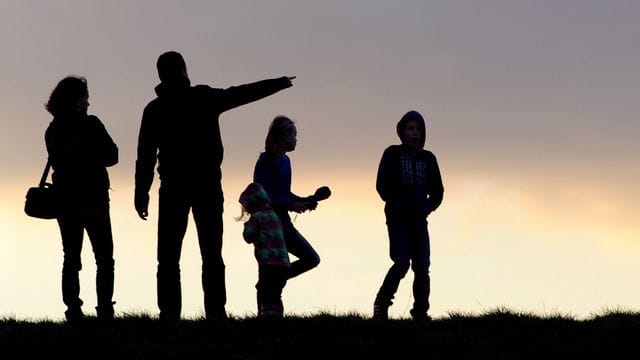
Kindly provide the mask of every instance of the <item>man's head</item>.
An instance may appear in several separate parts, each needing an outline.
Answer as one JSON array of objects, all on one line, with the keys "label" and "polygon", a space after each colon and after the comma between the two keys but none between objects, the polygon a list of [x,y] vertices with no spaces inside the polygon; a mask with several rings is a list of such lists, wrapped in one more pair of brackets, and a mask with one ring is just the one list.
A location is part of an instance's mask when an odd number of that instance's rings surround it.
[{"label": "man's head", "polygon": [[176,84],[185,82],[188,78],[186,64],[181,54],[175,51],[169,51],[159,55],[157,62],[157,68],[159,77],[161,82],[171,84]]}]

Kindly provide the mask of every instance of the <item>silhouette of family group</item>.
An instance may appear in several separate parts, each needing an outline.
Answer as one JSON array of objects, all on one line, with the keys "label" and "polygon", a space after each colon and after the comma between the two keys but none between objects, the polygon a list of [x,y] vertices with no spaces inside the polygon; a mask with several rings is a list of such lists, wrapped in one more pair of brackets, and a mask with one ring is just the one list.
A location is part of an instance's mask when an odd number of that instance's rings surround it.
[{"label": "silhouette of family group", "polygon": [[[223,152],[219,118],[223,112],[269,96],[292,86],[293,77],[285,76],[222,89],[201,85],[191,86],[185,61],[180,53],[171,50],[159,56],[156,64],[160,82],[155,88],[157,96],[144,109],[139,132],[135,170],[134,207],[140,218],[146,221],[149,213],[149,193],[156,169],[160,178],[157,238],[157,301],[160,319],[173,321],[180,320],[182,303],[181,296],[180,259],[182,244],[191,211],[196,227],[202,263],[202,283],[206,320],[226,320],[225,264],[222,257],[223,213],[223,192],[221,184]],[[86,230],[96,261],[97,318],[104,320],[114,319],[114,259],[109,203],[109,179],[107,168],[118,163],[118,148],[97,116],[88,115],[89,93],[86,78],[78,76],[70,76],[61,80],[52,92],[45,108],[54,116],[45,133],[45,141],[51,166],[53,187],[61,200],[57,219],[63,244],[62,294],[67,322],[74,322],[84,318],[79,281],[83,235]],[[317,209],[318,203],[332,194],[327,186],[320,186],[313,195],[302,197],[291,192],[291,163],[287,153],[296,150],[297,131],[294,121],[285,116],[276,116],[269,126],[264,149],[255,163],[253,179],[239,197],[244,222],[243,239],[254,246],[254,255],[258,263],[257,306],[259,317],[283,317],[282,292],[288,280],[308,271],[320,264],[320,257],[313,247],[293,225],[289,212],[300,213]],[[414,274],[413,288],[414,304],[410,314],[416,320],[428,320],[430,283],[429,276],[430,253],[427,218],[442,202],[444,190],[436,158],[430,151],[424,150],[426,134],[425,121],[419,112],[409,111],[398,121],[396,129],[402,144],[389,146],[382,155],[376,181],[377,191],[384,202],[392,265],[388,271],[374,301],[373,318],[388,319],[388,311],[401,280],[411,267]],[[296,256],[296,261],[290,261],[289,254]]]}]

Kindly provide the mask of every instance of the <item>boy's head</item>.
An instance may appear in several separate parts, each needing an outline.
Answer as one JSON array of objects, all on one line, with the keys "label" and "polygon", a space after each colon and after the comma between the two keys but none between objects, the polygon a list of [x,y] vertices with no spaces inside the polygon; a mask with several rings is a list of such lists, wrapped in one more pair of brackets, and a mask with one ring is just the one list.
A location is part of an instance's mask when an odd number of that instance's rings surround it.
[{"label": "boy's head", "polygon": [[399,136],[403,144],[417,150],[423,149],[425,144],[426,134],[425,120],[419,112],[412,110],[404,115],[397,124],[396,128],[398,136]]},{"label": "boy's head", "polygon": [[257,211],[263,210],[269,207],[270,199],[268,195],[264,189],[260,184],[256,183],[250,183],[247,187],[240,195],[239,201],[246,211],[251,214]]}]

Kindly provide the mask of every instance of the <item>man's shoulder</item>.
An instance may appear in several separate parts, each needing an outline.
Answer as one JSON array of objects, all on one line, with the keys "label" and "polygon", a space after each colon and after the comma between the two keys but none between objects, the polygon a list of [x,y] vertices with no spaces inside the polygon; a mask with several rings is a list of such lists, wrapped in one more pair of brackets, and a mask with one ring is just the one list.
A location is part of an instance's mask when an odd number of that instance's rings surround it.
[{"label": "man's shoulder", "polygon": [[214,88],[208,85],[204,84],[199,84],[191,87],[191,92],[197,95],[206,96],[213,96],[220,95],[224,93],[224,90],[219,88]]},{"label": "man's shoulder", "polygon": [[160,103],[160,99],[157,97],[149,101],[145,107],[145,111],[152,111],[156,109],[159,105]]},{"label": "man's shoulder", "polygon": [[87,115],[87,121],[93,124],[102,124],[101,120],[95,115]]}]

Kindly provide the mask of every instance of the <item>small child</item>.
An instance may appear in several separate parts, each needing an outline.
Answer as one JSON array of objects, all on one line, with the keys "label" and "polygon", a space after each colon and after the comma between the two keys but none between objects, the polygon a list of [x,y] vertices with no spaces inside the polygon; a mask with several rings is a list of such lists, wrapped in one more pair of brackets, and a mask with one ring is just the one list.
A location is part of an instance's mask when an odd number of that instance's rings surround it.
[{"label": "small child", "polygon": [[282,291],[289,277],[290,263],[283,233],[281,221],[271,207],[269,196],[260,184],[251,182],[242,193],[239,200],[243,208],[242,219],[247,213],[251,215],[244,225],[243,236],[246,242],[254,244],[254,254],[259,266],[259,279],[256,285],[257,293],[258,317],[274,317],[279,318],[283,317],[283,304],[281,298]]},{"label": "small child", "polygon": [[414,273],[413,290],[414,304],[410,313],[414,320],[428,320],[430,284],[429,272],[430,258],[430,247],[426,221],[429,214],[438,208],[443,199],[443,185],[439,168],[434,154],[424,149],[426,135],[425,122],[422,116],[416,111],[409,111],[398,121],[396,130],[402,144],[389,146],[384,152],[378,170],[376,188],[385,205],[385,212],[390,244],[390,257],[393,262],[377,294],[374,304],[374,319],[388,319],[388,308],[391,304],[400,282],[411,267]]}]

